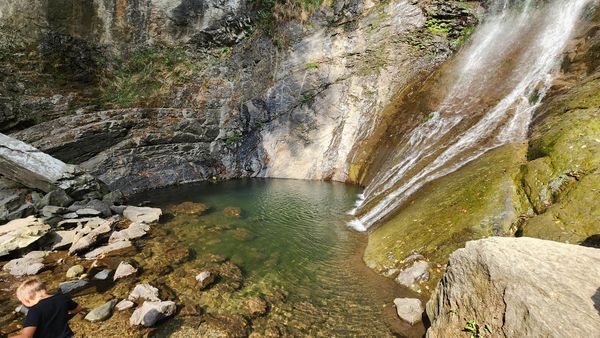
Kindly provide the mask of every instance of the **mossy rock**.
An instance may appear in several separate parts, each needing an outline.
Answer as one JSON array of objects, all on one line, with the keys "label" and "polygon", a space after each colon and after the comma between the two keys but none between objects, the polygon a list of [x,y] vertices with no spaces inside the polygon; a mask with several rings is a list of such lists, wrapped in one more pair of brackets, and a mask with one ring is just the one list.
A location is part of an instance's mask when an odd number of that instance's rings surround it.
[{"label": "mossy rock", "polygon": [[[414,195],[396,215],[370,233],[369,239],[364,258],[369,267],[382,271],[400,266],[402,260],[414,252],[419,252],[433,263],[445,264],[450,253],[463,246],[466,241],[494,235],[512,235],[512,225],[522,211],[521,200],[517,193],[514,179],[518,176],[520,166],[525,160],[526,145],[505,145],[489,152],[455,172],[430,183]],[[432,290],[443,272],[439,269],[434,269],[426,286]]]},{"label": "mossy rock", "polygon": [[537,214],[525,221],[522,227],[522,235],[572,243],[578,243],[593,235],[600,233],[600,212],[597,204],[600,199],[600,77],[596,76],[549,101],[532,128],[529,156],[532,160],[523,166],[521,180],[524,191]]}]

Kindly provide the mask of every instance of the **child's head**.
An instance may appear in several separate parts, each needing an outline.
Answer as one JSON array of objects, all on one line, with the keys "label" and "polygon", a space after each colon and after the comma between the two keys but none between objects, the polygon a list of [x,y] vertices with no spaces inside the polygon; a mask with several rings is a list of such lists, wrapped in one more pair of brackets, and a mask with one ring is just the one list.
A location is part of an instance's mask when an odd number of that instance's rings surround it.
[{"label": "child's head", "polygon": [[45,283],[38,278],[34,277],[26,280],[18,287],[16,293],[18,298],[25,306],[30,307],[38,303],[40,299],[47,295],[46,287]]}]

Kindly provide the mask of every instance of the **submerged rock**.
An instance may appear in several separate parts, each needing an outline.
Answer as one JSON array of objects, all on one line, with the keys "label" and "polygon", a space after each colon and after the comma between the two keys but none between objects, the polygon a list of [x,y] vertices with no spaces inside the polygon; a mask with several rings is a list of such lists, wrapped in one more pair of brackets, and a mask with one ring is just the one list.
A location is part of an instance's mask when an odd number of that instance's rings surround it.
[{"label": "submerged rock", "polygon": [[103,321],[107,319],[111,316],[113,309],[117,303],[117,299],[114,299],[100,306],[95,308],[88,313],[85,317],[86,320],[93,322]]},{"label": "submerged rock", "polygon": [[241,217],[242,213],[242,209],[238,207],[226,207],[223,211],[223,212],[226,217],[239,218]]},{"label": "submerged rock", "polygon": [[34,243],[44,236],[50,229],[50,226],[34,216],[30,216],[28,217],[11,221],[4,225],[0,226],[0,256],[3,256],[17,249],[25,248]]},{"label": "submerged rock", "polygon": [[61,293],[65,294],[73,292],[83,288],[87,286],[90,283],[86,280],[82,279],[78,280],[76,280],[63,282],[59,284],[59,288],[61,292]]},{"label": "submerged rock", "polygon": [[150,223],[157,222],[162,214],[162,212],[160,208],[143,207],[127,206],[123,212],[123,216],[130,220],[134,223],[144,223],[148,224]]},{"label": "submerged rock", "polygon": [[400,284],[407,287],[411,288],[421,281],[429,281],[429,263],[424,261],[418,261],[408,268],[404,270],[399,273],[395,280]]},{"label": "submerged rock", "polygon": [[94,275],[93,278],[94,279],[101,280],[105,280],[109,277],[111,270],[107,269],[104,269]]},{"label": "submerged rock", "polygon": [[216,274],[210,271],[204,271],[200,273],[195,277],[198,282],[200,285],[200,290],[202,290],[211,285],[216,279]]},{"label": "submerged rock", "polygon": [[258,296],[253,296],[249,298],[245,301],[245,303],[246,307],[251,317],[258,317],[263,315],[267,312],[267,308],[268,306],[267,302],[260,297]]},{"label": "submerged rock", "polygon": [[118,311],[123,311],[127,309],[132,308],[135,304],[135,303],[129,300],[124,299],[117,303],[115,307]]},{"label": "submerged rock", "polygon": [[132,292],[128,295],[128,300],[132,301],[136,301],[140,299],[151,301],[160,301],[159,296],[159,290],[155,287],[149,284],[137,284]]},{"label": "submerged rock", "polygon": [[413,298],[395,298],[394,303],[398,316],[403,320],[412,325],[421,321],[424,310],[421,300]]},{"label": "submerged rock", "polygon": [[118,279],[127,277],[134,274],[138,271],[138,269],[134,267],[134,266],[127,262],[122,261],[118,266],[113,277],[113,281],[115,281]]},{"label": "submerged rock", "polygon": [[176,214],[196,214],[200,215],[206,212],[210,208],[206,204],[198,202],[191,202],[187,201],[189,202],[185,202],[178,204],[169,206],[167,211]]},{"label": "submerged rock", "polygon": [[84,272],[84,267],[80,265],[76,265],[69,268],[66,273],[66,277],[69,278],[74,278],[78,276]]},{"label": "submerged rock", "polygon": [[153,326],[157,322],[162,319],[170,316],[174,314],[176,310],[176,304],[171,301],[145,301],[142,306],[136,309],[130,318],[130,325],[142,325],[146,327]]},{"label": "submerged rock", "polygon": [[600,316],[598,311],[600,302],[600,250],[596,249],[531,238],[512,238],[495,237],[486,239],[468,242],[465,247],[454,252],[451,256],[444,276],[426,307],[431,326],[426,333],[429,338],[458,336],[468,320],[472,320],[483,329],[486,325],[498,337],[593,337],[600,332]]}]

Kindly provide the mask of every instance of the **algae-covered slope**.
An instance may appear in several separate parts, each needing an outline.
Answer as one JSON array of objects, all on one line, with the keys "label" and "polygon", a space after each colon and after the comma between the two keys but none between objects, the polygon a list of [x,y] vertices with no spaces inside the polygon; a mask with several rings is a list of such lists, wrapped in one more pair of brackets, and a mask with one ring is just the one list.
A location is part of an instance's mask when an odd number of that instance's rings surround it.
[{"label": "algae-covered slope", "polygon": [[[445,264],[449,254],[462,246],[467,241],[493,235],[505,235],[513,233],[511,226],[521,211],[521,202],[514,181],[519,172],[519,165],[525,161],[526,146],[513,144],[495,149],[457,171],[431,183],[425,187],[408,201],[403,209],[372,232],[365,254],[365,261],[371,267],[381,271],[403,268],[405,258],[416,252],[422,255],[429,261],[438,265]],[[423,284],[427,290],[434,286],[440,278],[442,272],[439,268],[430,270],[431,275],[428,282]]]},{"label": "algae-covered slope", "polygon": [[532,129],[529,151],[529,157],[534,158],[523,167],[521,177],[523,188],[531,204],[534,216],[526,220],[522,227],[522,235],[572,243],[578,243],[595,234],[600,233],[600,169],[600,74],[596,74],[587,81],[557,96],[549,103]]}]

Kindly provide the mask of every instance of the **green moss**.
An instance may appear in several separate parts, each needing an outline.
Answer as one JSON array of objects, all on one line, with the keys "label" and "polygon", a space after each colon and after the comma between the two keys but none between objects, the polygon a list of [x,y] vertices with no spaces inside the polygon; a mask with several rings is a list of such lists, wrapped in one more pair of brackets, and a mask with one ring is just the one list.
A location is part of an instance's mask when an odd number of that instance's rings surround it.
[{"label": "green moss", "polygon": [[[518,173],[519,165],[524,161],[525,147],[521,145],[508,145],[493,150],[455,172],[439,179],[426,186],[414,195],[397,214],[373,231],[370,235],[364,258],[368,265],[380,270],[398,267],[401,261],[415,251],[422,254],[433,263],[445,264],[450,253],[463,246],[466,241],[493,235],[511,235],[514,230],[512,226],[520,212],[520,201],[515,189],[514,180]],[[432,271],[432,277],[427,285],[431,291],[443,273],[439,269]]]},{"label": "green moss", "polygon": [[522,225],[521,235],[574,243],[581,242],[591,235],[600,233],[600,210],[597,206],[600,195],[598,188],[600,184],[599,174],[600,166],[600,77],[586,82],[564,94],[552,99],[533,128],[529,150],[530,161],[521,169],[521,181],[523,189],[537,215],[529,218]]},{"label": "green moss", "polygon": [[309,63],[307,64],[306,65],[306,70],[309,70],[318,69],[318,64],[316,63]]},{"label": "green moss", "polygon": [[452,29],[451,23],[454,22],[450,19],[444,19],[430,18],[425,22],[425,26],[429,32],[433,33],[434,34],[445,34],[449,33]]}]

